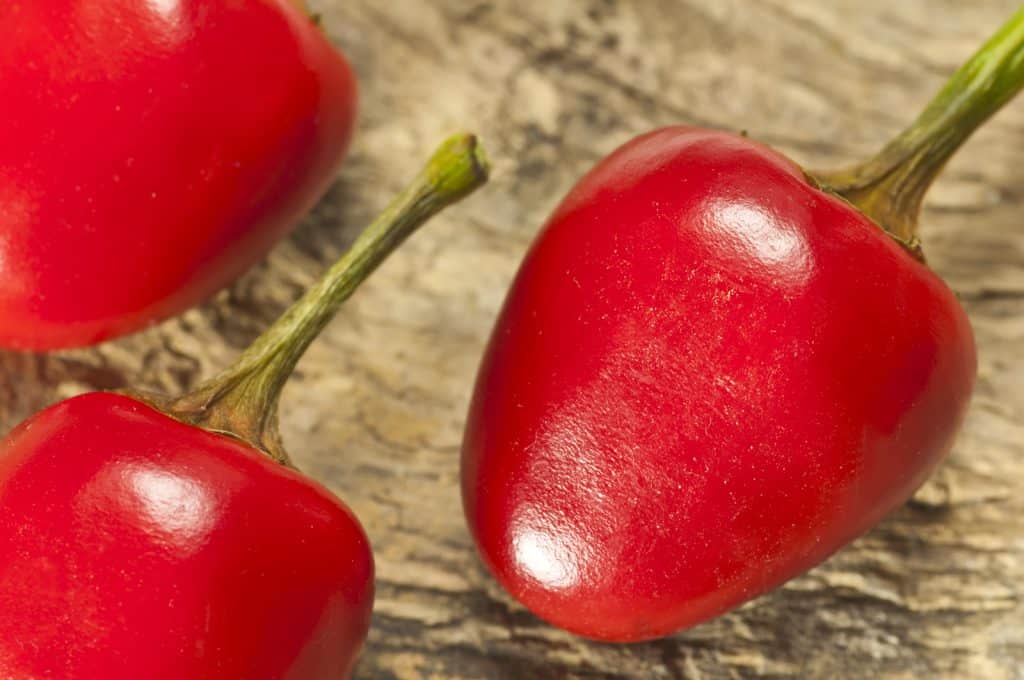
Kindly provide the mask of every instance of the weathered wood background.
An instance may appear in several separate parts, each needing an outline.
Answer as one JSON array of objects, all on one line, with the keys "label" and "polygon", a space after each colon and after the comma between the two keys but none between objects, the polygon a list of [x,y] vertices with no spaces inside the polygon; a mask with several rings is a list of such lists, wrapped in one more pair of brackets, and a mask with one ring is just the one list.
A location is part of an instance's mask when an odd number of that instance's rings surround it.
[{"label": "weathered wood background", "polygon": [[178,319],[124,341],[54,357],[3,355],[3,429],[45,404],[83,390],[126,385],[177,391],[223,366],[333,260],[445,134],[463,128],[480,132],[496,165],[492,184],[418,233],[355,297],[307,356],[283,400],[283,435],[299,466],[337,491],[360,516],[376,548],[378,587],[374,625],[357,674],[361,678],[744,678],[749,677],[1024,678],[1024,172],[1024,100],[1016,102],[971,141],[934,188],[925,208],[923,236],[930,262],[961,296],[973,321],[980,350],[980,379],[969,418],[952,457],[906,508],[813,572],[730,615],[663,641],[621,647],[589,643],[542,624],[503,594],[479,564],[463,524],[457,480],[461,427],[476,364],[507,284],[532,236],[562,194],[596,160],[632,135],[679,121],[748,132],[811,167],[834,167],[866,155],[908,122],[943,80],[1017,5],[1013,0],[747,0],[495,0],[310,0],[330,37],[350,55],[362,82],[362,119],[354,148],[333,189],[295,234],[229,292]]}]

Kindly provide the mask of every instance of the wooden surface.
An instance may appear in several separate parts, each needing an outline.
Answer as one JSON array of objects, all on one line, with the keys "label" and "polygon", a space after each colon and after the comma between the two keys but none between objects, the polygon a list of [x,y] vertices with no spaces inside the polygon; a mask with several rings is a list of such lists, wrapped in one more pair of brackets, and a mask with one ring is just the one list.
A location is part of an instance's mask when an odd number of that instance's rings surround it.
[{"label": "wooden surface", "polygon": [[834,167],[869,154],[910,119],[957,64],[1014,10],[1015,1],[905,0],[679,0],[500,0],[311,0],[328,34],[350,54],[362,83],[362,119],[353,151],[334,188],[293,236],[231,290],[183,317],[121,342],[50,358],[4,355],[4,429],[44,404],[84,390],[125,386],[178,391],[225,364],[320,273],[448,132],[467,128],[481,133],[497,168],[491,185],[417,234],[356,296],[306,357],[283,399],[282,434],[299,467],[333,488],[360,516],[376,548],[378,587],[374,625],[357,674],[358,678],[744,678],[749,677],[1024,678],[1024,172],[1024,99],[1013,104],[970,142],[931,193],[922,221],[929,261],[961,296],[975,325],[981,371],[971,413],[951,458],[908,506],[819,568],[727,617],[659,642],[619,647],[585,642],[544,625],[503,594],[480,566],[463,524],[457,480],[461,428],[478,357],[516,264],[548,212],[579,175],[613,147],[652,127],[681,122],[738,130],[776,146],[808,167]]}]

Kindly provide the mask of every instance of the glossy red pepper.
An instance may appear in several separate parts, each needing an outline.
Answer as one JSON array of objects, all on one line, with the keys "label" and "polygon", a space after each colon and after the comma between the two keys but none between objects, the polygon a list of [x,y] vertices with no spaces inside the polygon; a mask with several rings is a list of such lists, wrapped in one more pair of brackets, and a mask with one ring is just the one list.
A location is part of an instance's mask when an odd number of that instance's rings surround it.
[{"label": "glossy red pepper", "polygon": [[130,397],[92,392],[57,404],[27,420],[0,445],[0,546],[0,668],[6,678],[340,678],[351,668],[368,627],[373,594],[373,564],[368,541],[353,514],[328,490],[239,441],[181,423]]},{"label": "glossy red pepper", "polygon": [[298,4],[284,0],[18,0],[0,2],[0,99],[4,108],[0,131],[0,347],[39,350],[86,345],[134,331],[186,309],[230,282],[267,252],[324,192],[347,147],[356,114],[356,84],[349,66]]},{"label": "glossy red pepper", "polygon": [[276,431],[277,400],[283,383],[306,347],[355,288],[408,234],[435,212],[481,185],[487,170],[473,137],[459,135],[442,148],[418,180],[359,239],[325,277],[227,371],[180,399],[89,393],[59,403],[28,419],[0,443],[0,678],[44,679],[337,680],[349,674],[367,632],[373,596],[373,563],[367,538],[353,515],[331,492],[291,468]]},{"label": "glossy red pepper", "polygon": [[721,613],[816,565],[906,500],[949,450],[968,403],[977,365],[969,321],[949,288],[921,261],[913,229],[922,194],[954,149],[1024,83],[1024,9],[954,79],[916,123],[876,158],[851,171],[819,175],[827,190],[781,154],[741,136],[686,127],[665,128],[633,140],[604,160],[574,187],[541,231],[512,285],[481,366],[464,440],[462,480],[467,520],[485,562],[509,592],[544,619],[581,635],[618,642],[659,637]]}]

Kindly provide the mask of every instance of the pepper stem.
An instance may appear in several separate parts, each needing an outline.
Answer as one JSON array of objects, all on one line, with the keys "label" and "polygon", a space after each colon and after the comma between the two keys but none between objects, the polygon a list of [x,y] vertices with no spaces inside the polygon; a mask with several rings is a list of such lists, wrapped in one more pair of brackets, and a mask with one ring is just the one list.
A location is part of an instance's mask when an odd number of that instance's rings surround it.
[{"label": "pepper stem", "polygon": [[244,352],[232,366],[183,397],[165,400],[146,399],[178,420],[240,439],[266,453],[282,464],[291,465],[283,447],[277,427],[278,402],[285,383],[305,350],[366,277],[416,229],[439,211],[464,197],[486,182],[489,168],[484,152],[473,135],[461,134],[452,137],[442,144],[419,174],[359,236],[348,251],[290,308]]},{"label": "pepper stem", "polygon": [[845,198],[914,251],[919,252],[917,225],[921,204],[925,193],[954,153],[980,125],[1017,94],[1024,84],[1024,7],[1022,7],[957,71],[916,120],[875,156],[861,164],[845,170],[811,174],[825,187]]}]

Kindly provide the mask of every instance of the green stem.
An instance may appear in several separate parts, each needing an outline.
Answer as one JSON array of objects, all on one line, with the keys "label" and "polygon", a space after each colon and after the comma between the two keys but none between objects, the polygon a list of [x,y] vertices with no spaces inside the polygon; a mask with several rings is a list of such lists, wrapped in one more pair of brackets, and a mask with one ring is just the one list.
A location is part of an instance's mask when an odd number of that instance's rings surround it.
[{"label": "green stem", "polygon": [[277,426],[278,403],[283,386],[305,350],[365,278],[418,227],[439,211],[469,194],[485,182],[488,175],[488,162],[474,135],[453,136],[441,146],[416,178],[357,239],[348,251],[312,287],[242,354],[235,364],[183,397],[167,400],[146,399],[173,417],[190,424],[236,437],[265,452],[283,464],[289,464],[289,459],[281,443]]},{"label": "green stem", "polygon": [[856,167],[836,172],[812,173],[821,184],[850,201],[894,236],[914,249],[918,248],[917,223],[923,197],[948,160],[979,126],[1018,93],[1024,84],[1024,6],[958,70],[917,119],[874,157]]}]

